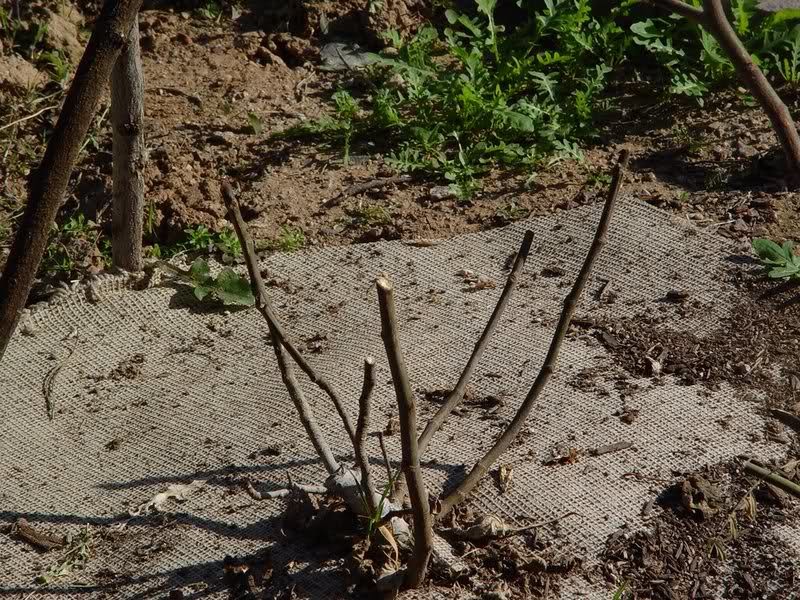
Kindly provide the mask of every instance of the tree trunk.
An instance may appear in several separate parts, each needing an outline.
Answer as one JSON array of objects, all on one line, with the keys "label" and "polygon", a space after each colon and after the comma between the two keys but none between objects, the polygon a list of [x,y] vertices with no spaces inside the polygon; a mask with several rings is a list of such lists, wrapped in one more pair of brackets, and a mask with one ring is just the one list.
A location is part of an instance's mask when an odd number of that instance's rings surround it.
[{"label": "tree trunk", "polygon": [[112,99],[111,108],[113,131],[113,199],[112,222],[112,256],[114,265],[128,271],[140,271],[142,266],[142,240],[143,230],[145,143],[144,136],[144,84],[140,53],[138,22],[135,21],[128,42],[116,62],[112,73],[111,86]]},{"label": "tree trunk", "polygon": [[31,178],[29,199],[0,281],[0,360],[5,351],[23,310],[47,245],[50,229],[60,207],[82,143],[93,119],[100,99],[110,78],[115,61],[125,44],[143,0],[106,0],[68,93],[61,113],[38,170]]},{"label": "tree trunk", "polygon": [[703,22],[732,62],[739,76],[759,103],[770,120],[784,153],[788,171],[788,180],[792,188],[800,184],[800,136],[795,122],[786,106],[750,55],[731,26],[726,14],[721,0],[703,0],[704,14],[705,18]]}]

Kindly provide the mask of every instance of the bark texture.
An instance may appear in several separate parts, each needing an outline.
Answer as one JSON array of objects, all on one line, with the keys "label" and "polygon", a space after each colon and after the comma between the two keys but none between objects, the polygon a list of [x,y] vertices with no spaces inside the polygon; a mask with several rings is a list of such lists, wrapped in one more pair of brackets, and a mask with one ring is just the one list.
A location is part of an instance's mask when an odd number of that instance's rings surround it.
[{"label": "bark texture", "polygon": [[0,282],[0,360],[5,351],[23,310],[47,245],[50,229],[60,207],[82,143],[93,119],[117,58],[125,45],[143,0],[106,0],[68,93],[62,110],[39,167],[31,178],[29,198]]},{"label": "bark texture", "polygon": [[111,110],[113,130],[113,198],[112,221],[112,255],[114,265],[128,271],[136,272],[141,270],[144,203],[144,168],[146,160],[144,130],[144,81],[140,54],[138,22],[134,22],[129,41],[117,60],[112,73],[111,88],[112,97]]}]

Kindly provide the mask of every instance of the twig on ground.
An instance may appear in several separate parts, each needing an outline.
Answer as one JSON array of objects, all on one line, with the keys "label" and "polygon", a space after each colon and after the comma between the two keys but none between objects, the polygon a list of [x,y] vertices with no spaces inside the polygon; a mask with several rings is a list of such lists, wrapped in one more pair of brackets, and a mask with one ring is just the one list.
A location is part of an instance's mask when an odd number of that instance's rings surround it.
[{"label": "twig on ground", "polygon": [[778,471],[758,466],[749,461],[744,463],[744,471],[759,478],[800,499],[800,485],[780,475]]},{"label": "twig on ground", "polygon": [[420,468],[419,451],[416,428],[416,406],[399,340],[392,285],[390,281],[381,277],[376,283],[379,301],[381,321],[381,334],[389,363],[397,401],[400,424],[400,434],[402,453],[402,468],[410,487],[409,491],[414,523],[414,548],[404,580],[404,586],[408,588],[416,588],[422,583],[425,577],[433,546],[432,522],[428,496]]},{"label": "twig on ground", "polygon": [[255,500],[263,500],[281,498],[289,496],[294,491],[301,491],[310,494],[325,494],[329,492],[326,487],[321,485],[307,485],[291,483],[290,487],[266,492],[260,492],[256,490],[251,481],[245,479],[242,483],[244,489],[249,496]]},{"label": "twig on ground", "polygon": [[43,380],[43,393],[45,401],[46,413],[50,421],[54,421],[55,408],[52,397],[55,380],[58,374],[67,363],[76,349],[77,344],[69,348],[67,355],[48,371]]},{"label": "twig on ground", "polygon": [[254,287],[253,292],[257,299],[257,307],[269,324],[271,334],[277,338],[300,368],[313,382],[329,396],[333,403],[353,444],[355,444],[355,431],[351,420],[344,407],[338,394],[323,376],[319,375],[287,337],[275,313],[267,295],[260,272],[253,244],[243,219],[232,187],[225,181],[222,185],[222,194],[226,207],[235,220],[234,224],[237,232],[243,232],[249,242],[250,257],[245,249],[245,242],[240,240],[245,256],[252,283]]},{"label": "twig on ground", "polygon": [[[339,470],[339,464],[334,457],[327,442],[314,417],[294,374],[293,366],[285,359],[284,346],[294,358],[291,343],[287,341],[271,308],[264,283],[260,273],[252,239],[249,234],[233,192],[226,182],[222,189],[226,205],[238,236],[251,281],[251,287],[256,300],[256,305],[266,320],[270,331],[270,338],[277,360],[283,381],[298,412],[299,417],[311,441],[329,473],[332,474]],[[319,383],[319,379],[309,375],[312,380]]]},{"label": "twig on ground", "polygon": [[37,549],[45,552],[53,549],[60,548],[66,545],[66,539],[62,536],[41,532],[36,529],[25,519],[21,517],[12,524],[10,532],[11,536],[16,537],[26,542]]},{"label": "twig on ground", "polygon": [[371,394],[375,386],[375,360],[368,356],[364,361],[364,373],[362,390],[359,400],[359,413],[356,426],[355,445],[355,457],[361,472],[362,488],[369,513],[374,515],[376,511],[375,499],[372,492],[373,488],[368,455],[365,448],[367,430],[369,426]]},{"label": "twig on ground", "polygon": [[622,182],[623,175],[628,159],[628,152],[623,150],[618,161],[602,214],[596,230],[593,241],[571,291],[565,299],[561,315],[546,357],[537,377],[526,397],[511,422],[492,447],[474,466],[470,472],[460,484],[442,499],[437,519],[444,517],[455,506],[466,498],[495,462],[509,447],[522,429],[527,418],[554,370],[562,344],[567,332],[576,308],[595,261],[606,241],[608,226]]},{"label": "twig on ground", "polygon": [[323,205],[326,209],[336,206],[348,197],[362,193],[369,190],[392,184],[411,182],[413,178],[411,175],[406,174],[396,176],[373,179],[365,182],[354,184],[350,186],[335,196],[325,201]]},{"label": "twig on ground", "polygon": [[4,130],[34,118],[44,113],[59,107],[59,105],[53,105],[40,109],[39,111],[18,119],[10,123],[0,126],[0,131]]}]

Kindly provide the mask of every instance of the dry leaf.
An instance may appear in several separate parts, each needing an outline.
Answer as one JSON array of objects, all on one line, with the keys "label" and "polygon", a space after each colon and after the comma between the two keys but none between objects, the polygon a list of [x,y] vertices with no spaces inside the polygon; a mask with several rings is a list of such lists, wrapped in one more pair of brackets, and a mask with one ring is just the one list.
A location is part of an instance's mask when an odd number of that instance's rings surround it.
[{"label": "dry leaf", "polygon": [[484,275],[480,275],[477,279],[471,286],[474,290],[492,289],[496,288],[496,283],[492,279]]},{"label": "dry leaf", "polygon": [[206,482],[205,480],[195,480],[188,484],[175,484],[171,485],[164,491],[157,494],[149,501],[141,505],[137,508],[129,511],[130,516],[140,516],[148,514],[151,512],[163,512],[163,511],[168,500],[173,499],[180,501],[184,501],[189,495],[202,488]]},{"label": "dry leaf", "polygon": [[394,571],[400,567],[399,554],[399,548],[391,529],[388,525],[383,525],[378,528],[378,531],[384,541],[388,544],[391,549],[391,555],[387,555],[387,557],[392,563],[391,567]]},{"label": "dry leaf", "polygon": [[486,515],[473,525],[465,529],[455,532],[460,538],[472,541],[481,541],[503,537],[507,535],[514,530],[498,516],[494,515]]},{"label": "dry leaf", "polygon": [[687,511],[699,513],[705,518],[718,512],[721,499],[721,494],[715,486],[705,478],[695,475],[691,475],[682,483],[681,490],[681,496],[682,502]]},{"label": "dry leaf", "polygon": [[512,465],[501,465],[499,468],[499,484],[501,493],[505,493],[508,489],[511,483],[514,472]]}]

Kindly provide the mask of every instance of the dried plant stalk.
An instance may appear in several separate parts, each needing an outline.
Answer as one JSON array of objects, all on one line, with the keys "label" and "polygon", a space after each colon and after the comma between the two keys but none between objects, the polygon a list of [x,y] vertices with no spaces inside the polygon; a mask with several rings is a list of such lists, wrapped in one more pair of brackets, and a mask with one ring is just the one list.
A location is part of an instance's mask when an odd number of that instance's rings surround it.
[{"label": "dried plant stalk", "polygon": [[381,318],[381,334],[389,363],[397,400],[400,424],[400,436],[402,452],[402,470],[409,484],[409,492],[414,522],[414,546],[412,556],[409,562],[403,584],[407,588],[416,588],[424,581],[433,547],[432,522],[428,496],[420,468],[419,451],[416,428],[416,407],[400,345],[398,335],[392,284],[386,278],[379,278],[376,283],[379,301]]},{"label": "dried plant stalk", "polygon": [[592,267],[606,240],[608,225],[621,186],[624,170],[628,160],[628,151],[622,151],[614,173],[613,179],[593,241],[572,289],[564,301],[562,312],[545,360],[535,381],[514,418],[492,447],[474,466],[470,472],[460,484],[442,499],[437,519],[444,517],[452,508],[465,499],[496,461],[509,447],[521,430],[536,401],[547,383],[555,368],[560,350],[584,287],[589,277]]}]

